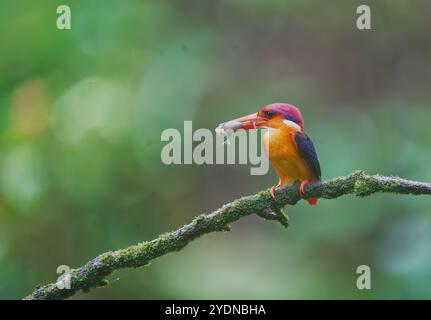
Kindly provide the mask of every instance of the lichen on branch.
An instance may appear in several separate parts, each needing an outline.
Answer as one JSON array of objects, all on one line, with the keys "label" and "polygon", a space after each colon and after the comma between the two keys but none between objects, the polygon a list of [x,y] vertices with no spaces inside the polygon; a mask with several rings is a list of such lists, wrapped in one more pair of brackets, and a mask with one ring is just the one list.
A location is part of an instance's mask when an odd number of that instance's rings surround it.
[{"label": "lichen on branch", "polygon": [[403,179],[398,177],[389,177],[378,175],[367,175],[362,171],[357,171],[349,175],[325,181],[310,183],[305,186],[303,198],[299,193],[299,182],[282,188],[277,191],[275,200],[271,197],[269,189],[254,195],[244,197],[227,204],[211,213],[199,215],[190,223],[174,231],[165,233],[151,241],[139,243],[126,248],[101,254],[81,267],[71,270],[70,277],[70,288],[64,288],[56,283],[52,283],[38,287],[24,299],[64,299],[74,295],[78,290],[88,291],[89,289],[109,285],[106,277],[116,270],[124,268],[133,268],[147,265],[156,258],[175,251],[179,251],[196,238],[209,233],[230,230],[230,224],[246,216],[256,214],[266,220],[273,220],[278,222],[286,228],[288,224],[287,217],[283,214],[282,209],[285,205],[295,205],[300,199],[317,198],[333,199],[348,194],[354,194],[358,196],[367,196],[377,192],[385,192],[401,194],[424,195],[431,195],[431,184]]}]

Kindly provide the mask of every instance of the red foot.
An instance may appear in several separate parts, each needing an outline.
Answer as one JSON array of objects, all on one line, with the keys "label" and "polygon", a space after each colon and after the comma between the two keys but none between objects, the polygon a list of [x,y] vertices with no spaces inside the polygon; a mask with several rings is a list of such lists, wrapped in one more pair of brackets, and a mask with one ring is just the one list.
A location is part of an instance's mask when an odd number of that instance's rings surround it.
[{"label": "red foot", "polygon": [[[304,193],[305,193],[304,189],[305,185],[306,185],[311,182],[309,180],[305,180],[301,182],[299,190],[301,196],[303,197]],[[308,203],[312,206],[316,205],[317,203],[317,198],[308,198],[310,199],[306,199]]]},{"label": "red foot", "polygon": [[270,193],[273,199],[275,200],[275,191],[276,191],[281,187],[281,183],[280,181],[277,185],[272,187],[270,191]]},{"label": "red foot", "polygon": [[301,182],[299,190],[300,191],[300,195],[303,196],[305,192],[304,193],[304,189],[305,185],[309,183],[311,181],[307,180],[305,180]]}]

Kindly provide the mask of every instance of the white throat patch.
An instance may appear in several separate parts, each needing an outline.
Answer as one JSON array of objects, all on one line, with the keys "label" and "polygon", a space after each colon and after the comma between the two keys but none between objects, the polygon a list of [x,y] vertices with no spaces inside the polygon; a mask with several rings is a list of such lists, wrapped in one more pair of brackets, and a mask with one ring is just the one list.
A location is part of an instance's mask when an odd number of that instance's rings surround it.
[{"label": "white throat patch", "polygon": [[288,126],[294,128],[296,131],[301,132],[302,130],[300,126],[296,123],[292,121],[288,120],[283,120],[283,123]]}]

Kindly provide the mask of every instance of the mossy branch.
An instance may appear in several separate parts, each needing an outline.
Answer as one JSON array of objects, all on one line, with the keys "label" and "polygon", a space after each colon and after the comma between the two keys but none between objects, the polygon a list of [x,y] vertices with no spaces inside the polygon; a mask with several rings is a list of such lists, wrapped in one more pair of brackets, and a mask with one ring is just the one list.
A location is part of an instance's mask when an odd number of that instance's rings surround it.
[{"label": "mossy branch", "polygon": [[83,266],[72,270],[70,274],[70,288],[60,289],[58,283],[53,283],[38,287],[24,299],[64,299],[70,297],[80,290],[87,291],[92,288],[108,285],[106,277],[114,271],[122,268],[141,267],[146,265],[156,258],[172,252],[180,250],[193,240],[205,234],[220,231],[230,231],[230,224],[248,215],[256,214],[264,219],[277,221],[284,226],[288,225],[287,218],[280,209],[286,205],[294,205],[303,198],[321,198],[332,199],[348,194],[354,194],[358,196],[367,196],[377,192],[386,192],[402,194],[423,195],[431,195],[431,184],[407,180],[396,177],[388,177],[377,175],[366,175],[360,170],[347,176],[335,178],[330,180],[308,184],[305,188],[303,197],[298,193],[299,183],[285,187],[277,191],[275,201],[270,195],[269,190],[262,191],[257,194],[241,198],[223,206],[212,213],[199,215],[190,223],[175,231],[166,233],[151,241],[137,244],[124,249],[104,253],[98,256]]}]

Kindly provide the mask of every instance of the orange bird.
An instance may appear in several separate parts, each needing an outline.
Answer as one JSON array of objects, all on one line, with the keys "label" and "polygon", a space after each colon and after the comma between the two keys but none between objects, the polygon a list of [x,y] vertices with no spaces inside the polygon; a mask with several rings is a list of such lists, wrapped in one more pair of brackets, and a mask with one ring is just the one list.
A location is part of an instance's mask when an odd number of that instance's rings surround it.
[{"label": "orange bird", "polygon": [[[233,120],[230,124],[229,128],[247,130],[261,128],[268,128],[269,130],[264,135],[263,141],[265,146],[266,154],[271,161],[279,178],[279,183],[275,186],[271,188],[271,195],[275,199],[275,191],[286,184],[292,184],[299,179],[300,183],[300,192],[303,196],[305,185],[310,182],[319,181],[321,177],[321,171],[319,161],[313,144],[309,137],[304,133],[304,122],[301,113],[298,108],[293,105],[285,103],[274,103],[265,106],[256,113],[251,115]],[[306,199],[310,205],[315,205],[318,200],[314,198]]]}]

